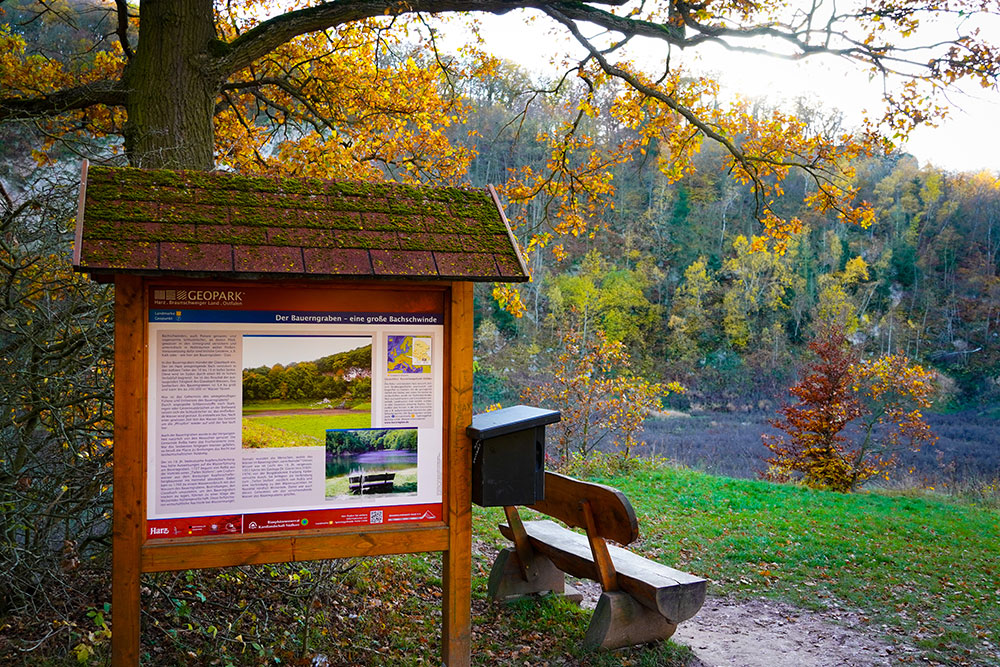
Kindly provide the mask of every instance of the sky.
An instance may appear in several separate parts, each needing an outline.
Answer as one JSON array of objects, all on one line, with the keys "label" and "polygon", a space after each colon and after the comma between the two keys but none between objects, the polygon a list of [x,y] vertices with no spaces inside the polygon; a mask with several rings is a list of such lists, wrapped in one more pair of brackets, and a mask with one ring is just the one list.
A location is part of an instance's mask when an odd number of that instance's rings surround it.
[{"label": "sky", "polygon": [[[875,112],[879,107],[882,80],[872,80],[855,66],[832,57],[812,58],[796,62],[763,56],[735,55],[719,49],[699,49],[697,56],[673,53],[674,63],[681,59],[689,70],[719,77],[724,93],[766,98],[776,104],[804,95],[817,100],[823,108],[838,109],[844,113],[846,124],[859,123],[863,108]],[[948,171],[970,171],[987,170],[1000,174],[1000,91],[975,88],[966,94],[959,93],[951,96],[953,107],[949,118],[936,128],[919,128],[903,150],[916,156],[921,165],[929,164]],[[575,48],[577,54],[582,53],[579,46],[554,37],[546,30],[552,23],[539,13],[533,22],[526,21],[526,12],[512,12],[502,16],[483,16],[481,20],[486,49],[498,56],[519,63],[528,70],[552,73],[562,71],[551,62],[555,57]],[[637,48],[637,57],[651,66],[663,60],[665,49],[651,39]],[[995,33],[1000,35],[1000,17],[995,17]]]},{"label": "sky", "polygon": [[329,336],[249,336],[243,336],[243,368],[256,368],[262,366],[272,366],[279,363],[286,366],[292,363],[311,361],[330,355],[363,347],[372,343],[371,337]]}]

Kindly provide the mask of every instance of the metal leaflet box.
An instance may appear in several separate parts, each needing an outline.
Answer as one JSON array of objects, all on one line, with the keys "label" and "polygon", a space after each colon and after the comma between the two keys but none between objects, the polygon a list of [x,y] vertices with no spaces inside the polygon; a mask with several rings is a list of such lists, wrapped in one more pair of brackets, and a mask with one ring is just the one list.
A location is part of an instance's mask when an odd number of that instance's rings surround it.
[{"label": "metal leaflet box", "polygon": [[545,425],[558,422],[562,415],[557,411],[521,405],[474,416],[472,425],[467,428],[467,433],[473,440],[472,500],[480,506],[529,505],[544,498]]}]

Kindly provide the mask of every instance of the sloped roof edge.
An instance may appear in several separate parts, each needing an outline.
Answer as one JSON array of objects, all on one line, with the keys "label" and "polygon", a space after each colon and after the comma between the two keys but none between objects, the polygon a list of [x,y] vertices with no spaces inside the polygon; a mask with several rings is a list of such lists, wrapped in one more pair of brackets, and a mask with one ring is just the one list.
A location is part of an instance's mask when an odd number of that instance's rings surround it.
[{"label": "sloped roof edge", "polygon": [[249,279],[281,277],[336,279],[395,279],[521,282],[529,279],[527,268],[494,188],[481,190],[298,178],[248,177],[221,172],[191,172],[94,166],[83,162],[74,250],[74,268],[104,280],[118,273]]}]

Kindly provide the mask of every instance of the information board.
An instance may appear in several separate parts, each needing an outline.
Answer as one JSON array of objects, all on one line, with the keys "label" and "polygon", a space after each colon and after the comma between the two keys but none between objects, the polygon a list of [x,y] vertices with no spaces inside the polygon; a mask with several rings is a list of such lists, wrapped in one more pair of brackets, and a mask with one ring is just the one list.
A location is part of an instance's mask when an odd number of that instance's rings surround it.
[{"label": "information board", "polygon": [[444,344],[444,313],[366,312],[331,309],[328,291],[248,285],[231,288],[198,288],[179,283],[148,286],[147,539],[249,534],[345,526],[366,526],[443,520],[442,491]]}]

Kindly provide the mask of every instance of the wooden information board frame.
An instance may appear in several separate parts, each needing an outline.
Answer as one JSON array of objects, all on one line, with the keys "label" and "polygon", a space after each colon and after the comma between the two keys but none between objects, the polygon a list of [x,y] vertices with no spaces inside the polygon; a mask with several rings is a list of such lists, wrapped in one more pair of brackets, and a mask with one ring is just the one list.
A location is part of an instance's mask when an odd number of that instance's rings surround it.
[{"label": "wooden information board frame", "polygon": [[152,572],[292,561],[441,551],[443,559],[442,664],[457,667],[471,664],[471,443],[465,431],[472,418],[473,287],[471,282],[309,281],[217,281],[222,286],[240,285],[321,288],[330,290],[331,304],[350,303],[352,293],[363,289],[366,299],[375,298],[379,303],[366,302],[364,310],[379,308],[408,313],[415,296],[439,299],[444,315],[444,432],[442,474],[443,521],[395,525],[312,529],[263,535],[233,535],[149,540],[146,536],[147,504],[147,438],[149,358],[149,285],[162,279],[126,273],[115,274],[115,390],[112,609],[113,616],[112,663],[115,667],[138,666],[140,653],[140,577],[143,572]]}]

